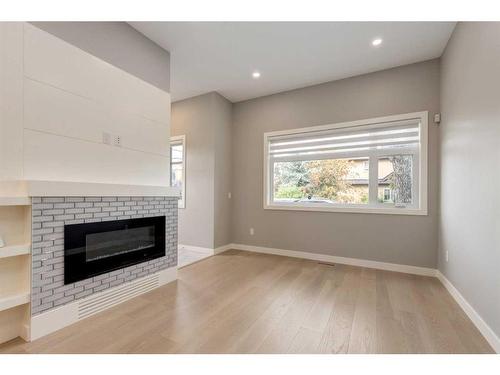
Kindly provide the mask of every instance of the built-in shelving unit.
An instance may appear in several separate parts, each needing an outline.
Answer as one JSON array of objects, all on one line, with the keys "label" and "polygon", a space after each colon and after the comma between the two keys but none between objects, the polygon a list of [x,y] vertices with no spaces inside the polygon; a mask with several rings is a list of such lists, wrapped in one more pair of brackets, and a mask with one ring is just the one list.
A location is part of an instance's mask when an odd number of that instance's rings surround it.
[{"label": "built-in shelving unit", "polygon": [[4,246],[0,248],[0,343],[5,342],[19,336],[29,341],[29,331],[31,315],[30,310],[31,274],[31,199],[26,197],[2,196],[0,200],[0,234],[4,242]]},{"label": "built-in shelving unit", "polygon": [[30,254],[31,250],[31,245],[32,244],[28,243],[27,244],[15,245],[7,246],[0,248],[0,259],[15,256],[26,255]]},{"label": "built-in shelving unit", "polygon": [[2,311],[26,304],[30,302],[30,293],[28,292],[20,292],[15,294],[7,295],[0,297],[0,311]]}]

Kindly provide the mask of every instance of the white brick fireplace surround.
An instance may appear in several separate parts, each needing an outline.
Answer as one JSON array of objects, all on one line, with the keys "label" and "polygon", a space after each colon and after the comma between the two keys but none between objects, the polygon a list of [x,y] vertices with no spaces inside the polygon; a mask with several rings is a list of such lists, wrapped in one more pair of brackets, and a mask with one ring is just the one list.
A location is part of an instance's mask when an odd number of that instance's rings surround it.
[{"label": "white brick fireplace surround", "polygon": [[[177,198],[171,197],[96,197],[32,197],[32,275],[31,308],[32,317],[39,314],[124,283],[156,273],[161,270],[177,266]],[[121,269],[64,286],[64,225],[159,216],[166,215],[166,256]]]}]

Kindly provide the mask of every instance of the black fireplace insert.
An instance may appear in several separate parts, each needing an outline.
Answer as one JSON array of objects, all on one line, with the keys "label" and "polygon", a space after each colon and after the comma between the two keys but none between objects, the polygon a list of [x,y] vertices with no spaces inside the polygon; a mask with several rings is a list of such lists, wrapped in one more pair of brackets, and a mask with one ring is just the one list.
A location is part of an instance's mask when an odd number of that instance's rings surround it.
[{"label": "black fireplace insert", "polygon": [[64,283],[68,284],[153,259],[165,256],[165,216],[78,224],[64,225]]}]

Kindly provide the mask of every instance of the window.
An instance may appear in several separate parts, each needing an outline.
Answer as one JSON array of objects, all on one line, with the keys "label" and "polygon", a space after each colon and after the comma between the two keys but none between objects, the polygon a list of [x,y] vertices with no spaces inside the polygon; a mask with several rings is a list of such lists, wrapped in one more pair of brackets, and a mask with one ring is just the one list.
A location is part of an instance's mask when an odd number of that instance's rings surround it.
[{"label": "window", "polygon": [[427,112],[415,113],[330,125],[267,133],[264,135],[265,163],[265,186],[264,209],[284,209],[353,212],[366,212],[396,214],[427,214]]},{"label": "window", "polygon": [[181,197],[178,203],[179,208],[185,208],[185,154],[186,156],[185,147],[185,136],[176,136],[170,138],[170,155],[171,179],[170,183],[172,187],[177,187],[181,189]]},{"label": "window", "polygon": [[392,189],[388,188],[384,188],[383,193],[383,202],[391,202],[392,198]]}]

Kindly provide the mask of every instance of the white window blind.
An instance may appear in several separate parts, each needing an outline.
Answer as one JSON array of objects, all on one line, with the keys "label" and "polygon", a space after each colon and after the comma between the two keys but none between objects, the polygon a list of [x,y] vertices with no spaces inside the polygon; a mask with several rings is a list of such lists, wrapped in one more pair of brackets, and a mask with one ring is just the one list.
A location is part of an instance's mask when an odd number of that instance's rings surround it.
[{"label": "white window blind", "polygon": [[317,131],[311,131],[289,135],[269,137],[269,155],[273,158],[282,160],[317,159],[323,159],[336,158],[340,155],[361,155],[371,151],[390,154],[400,152],[405,149],[415,149],[420,144],[420,129],[418,120],[387,123],[346,128]]}]

